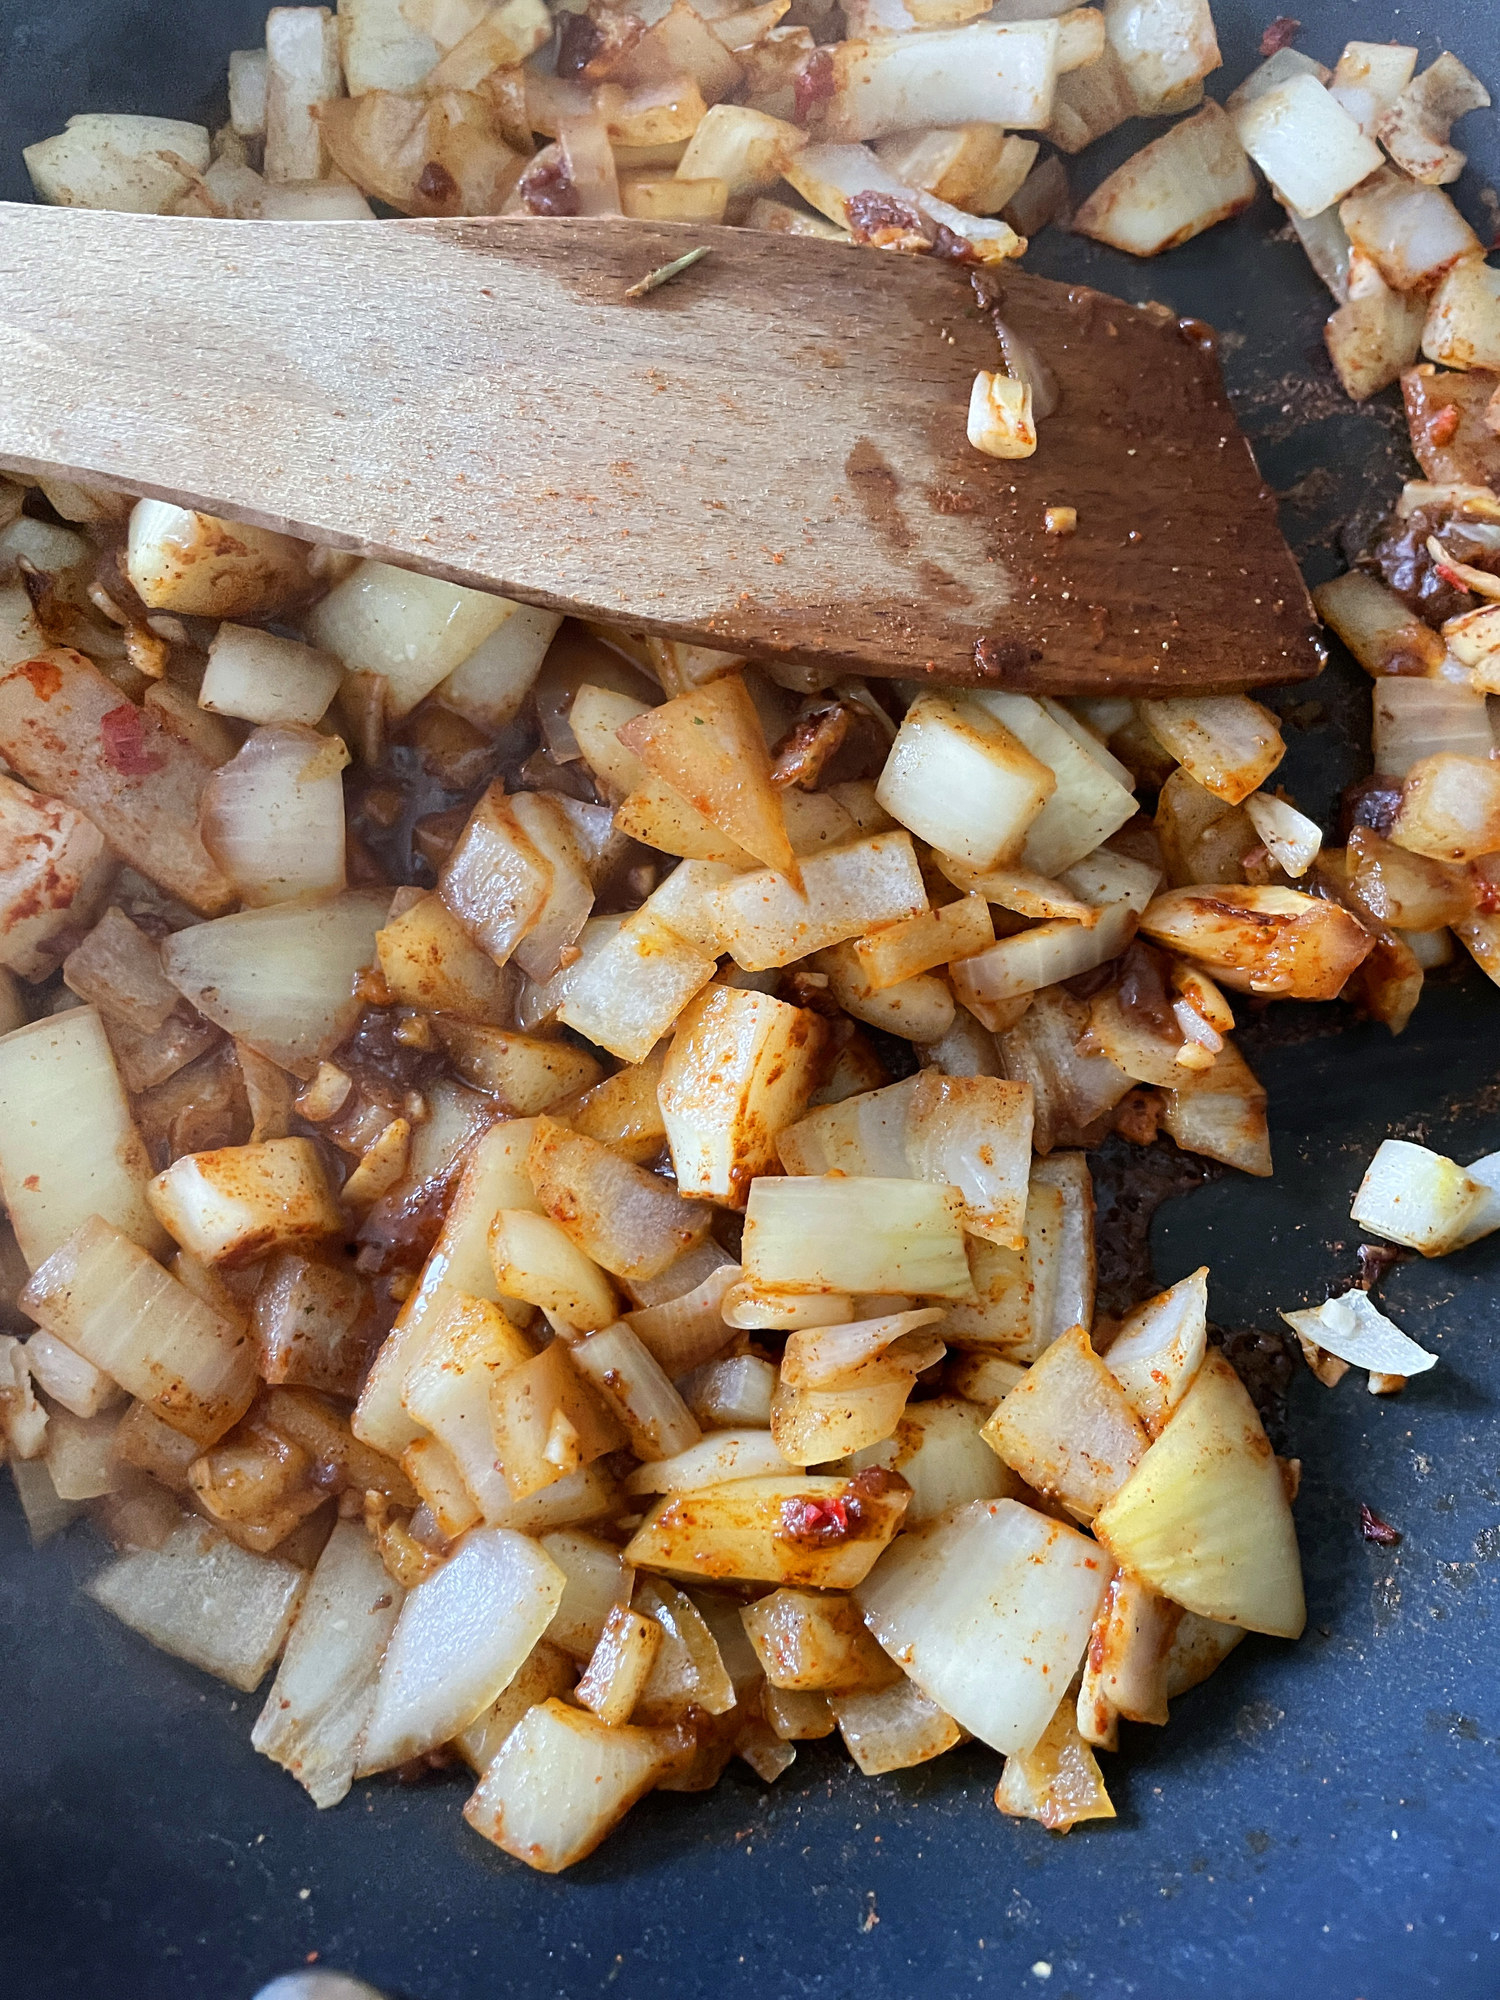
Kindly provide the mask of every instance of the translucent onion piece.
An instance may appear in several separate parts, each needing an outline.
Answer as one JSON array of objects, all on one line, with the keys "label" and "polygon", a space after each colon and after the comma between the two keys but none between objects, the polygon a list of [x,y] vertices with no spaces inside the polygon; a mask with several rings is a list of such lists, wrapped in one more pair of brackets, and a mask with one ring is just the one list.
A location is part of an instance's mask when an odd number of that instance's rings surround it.
[{"label": "translucent onion piece", "polygon": [[554,1698],[529,1710],[505,1741],[464,1811],[468,1824],[499,1847],[542,1872],[557,1873],[592,1852],[636,1802],[684,1757],[688,1744],[676,1730],[610,1724]]},{"label": "translucent onion piece", "polygon": [[633,1494],[689,1492],[741,1479],[783,1475],[792,1470],[790,1462],[782,1453],[768,1430],[716,1430],[702,1437],[699,1442],[673,1457],[644,1464],[626,1478],[625,1490]]},{"label": "translucent onion piece", "polygon": [[1409,1377],[1436,1367],[1438,1356],[1422,1349],[1374,1307],[1366,1293],[1355,1290],[1326,1301],[1320,1308],[1281,1313],[1281,1317],[1307,1342],[1349,1364],[1379,1374]]},{"label": "translucent onion piece", "polygon": [[136,1127],[99,1015],[90,1007],[76,1007],[0,1036],[0,1186],[22,1256],[34,1270],[92,1216],[98,1214],[151,1251],[167,1249],[169,1241],[145,1199],[151,1164]]},{"label": "translucent onion piece", "polygon": [[1026,1755],[1009,1757],[994,1795],[997,1808],[1007,1815],[1035,1820],[1053,1832],[1064,1832],[1081,1821],[1116,1817],[1091,1748],[1079,1732],[1073,1703],[1064,1698],[1035,1748]]},{"label": "translucent onion piece", "polygon": [[1441,1255],[1471,1239],[1468,1230],[1482,1206],[1487,1206],[1485,1189],[1449,1158],[1406,1140],[1383,1140],[1363,1178],[1351,1209],[1351,1218],[1363,1228],[1429,1256]]},{"label": "translucent onion piece", "polygon": [[353,1778],[359,1741],[369,1720],[382,1656],[398,1617],[404,1594],[388,1573],[360,1522],[339,1521],[318,1561],[271,1692],[252,1733],[252,1746],[297,1777],[319,1808],[334,1805],[347,1794]]},{"label": "translucent onion piece", "polygon": [[972,1290],[963,1250],[962,1198],[956,1189],[918,1182],[832,1176],[824,1178],[762,1178],[752,1184],[742,1250],[746,1275],[786,1290],[895,1293],[965,1298]]},{"label": "translucent onion piece", "polygon": [[1306,1619],[1295,1529],[1281,1472],[1248,1394],[1227,1361],[1211,1348],[1183,1401],[1124,1486],[1094,1520],[1094,1533],[1115,1559],[1173,1601],[1206,1616],[1287,1638],[1299,1637]]},{"label": "translucent onion piece", "polygon": [[389,907],[389,892],[354,890],[337,896],[313,898],[231,916],[175,933],[163,946],[163,964],[170,981],[209,1019],[291,1073],[309,1078],[353,1028],[363,1004],[354,991],[358,973],[376,961],[375,938]]},{"label": "translucent onion piece", "polygon": [[1000,1403],[983,1434],[997,1454],[1035,1490],[1060,1498],[1070,1510],[1088,1520],[1121,1488],[1147,1449],[1148,1437],[1107,1365],[1094,1352],[1085,1329],[1077,1325],[1049,1345],[1018,1386]]},{"label": "translucent onion piece", "polygon": [[851,1481],[806,1473],[740,1480],[691,1493],[670,1494],[655,1504],[627,1547],[626,1560],[640,1567],[707,1581],[754,1581],[846,1590],[861,1582],[899,1525],[908,1494],[904,1484],[876,1470]]},{"label": "translucent onion piece", "polygon": [[1105,1361],[1150,1436],[1158,1435],[1189,1386],[1206,1351],[1207,1266],[1198,1270],[1129,1313],[1106,1352]]},{"label": "translucent onion piece", "polygon": [[186,1521],[157,1550],[133,1549],[93,1578],[85,1588],[96,1601],[158,1647],[225,1680],[243,1692],[252,1693],[283,1646],[308,1582],[303,1572],[280,1559],[250,1553],[202,1521]]},{"label": "translucent onion piece", "polygon": [[243,904],[256,907],[343,889],[345,881],[344,795],[341,774],[349,756],[340,738],[322,736],[308,725],[281,725],[256,729],[232,759],[213,773],[204,788],[199,824],[205,847],[234,884]]},{"label": "translucent onion piece", "polygon": [[[891,1438],[858,1452],[852,1462],[856,1471],[875,1464],[898,1473],[913,1489],[904,1524],[911,1529],[937,1520],[951,1509],[975,1501],[1022,1496],[1023,1484],[985,1443],[981,1434],[988,1413],[979,1403],[954,1394],[908,1404]],[[1023,1372],[1017,1368],[996,1393],[1004,1393]]]},{"label": "translucent onion piece", "polygon": [[407,1596],[383,1660],[372,1715],[360,1754],[361,1773],[387,1769],[453,1738],[501,1693],[545,1630],[561,1601],[566,1579],[561,1569],[538,1545],[511,1531],[482,1527],[465,1535],[448,1561]]},{"label": "translucent onion piece", "polygon": [[942,1754],[962,1740],[963,1730],[905,1676],[888,1689],[834,1692],[828,1698],[848,1752],[864,1776],[913,1767]]},{"label": "translucent onion piece", "polygon": [[39,1267],[22,1294],[22,1309],[185,1434],[205,1445],[224,1435],[246,1410],[256,1389],[254,1350],[243,1330],[222,1319],[112,1225],[95,1215]]},{"label": "translucent onion piece", "polygon": [[855,1592],[868,1624],[881,1644],[925,1695],[969,1732],[1007,1755],[1024,1754],[1037,1743],[1080,1661],[1110,1575],[1111,1563],[1088,1538],[1011,1500],[971,1503],[921,1536],[902,1537]]}]

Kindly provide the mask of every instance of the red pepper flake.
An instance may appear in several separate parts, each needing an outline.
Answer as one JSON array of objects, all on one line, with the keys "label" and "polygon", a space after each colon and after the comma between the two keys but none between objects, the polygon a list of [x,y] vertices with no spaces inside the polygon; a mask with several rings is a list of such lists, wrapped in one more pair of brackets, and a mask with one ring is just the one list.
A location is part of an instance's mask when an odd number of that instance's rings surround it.
[{"label": "red pepper flake", "polygon": [[1362,1538],[1367,1541],[1385,1547],[1397,1546],[1402,1540],[1401,1532],[1386,1522],[1365,1503],[1360,1503],[1360,1526]]},{"label": "red pepper flake", "polygon": [[836,77],[833,59],[827,48],[820,47],[814,49],[794,75],[794,118],[803,123],[807,117],[836,93]]},{"label": "red pepper flake", "polygon": [[1268,58],[1281,50],[1290,47],[1302,30],[1302,23],[1290,17],[1278,16],[1263,31],[1259,46],[1260,56]]},{"label": "red pepper flake", "polygon": [[105,761],[126,777],[141,777],[154,774],[165,768],[167,759],[163,750],[147,747],[144,734],[144,720],[140,710],[127,702],[105,713],[100,722],[101,744]]},{"label": "red pepper flake", "polygon": [[784,1502],[781,1511],[781,1536],[807,1549],[829,1547],[847,1539],[862,1517],[862,1510],[857,1497],[840,1497],[823,1500],[793,1498]]},{"label": "red pepper flake", "polygon": [[1450,404],[1437,412],[1429,426],[1429,440],[1432,445],[1443,446],[1451,442],[1459,427],[1460,415],[1457,405]]}]

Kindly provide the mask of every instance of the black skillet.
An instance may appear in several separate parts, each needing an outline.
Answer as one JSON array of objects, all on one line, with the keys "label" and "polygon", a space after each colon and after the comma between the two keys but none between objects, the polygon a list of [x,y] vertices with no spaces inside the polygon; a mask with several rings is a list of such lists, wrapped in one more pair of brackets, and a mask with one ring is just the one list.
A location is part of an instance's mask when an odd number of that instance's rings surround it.
[{"label": "black skillet", "polygon": [[[1355,1374],[1330,1393],[1297,1367],[1277,1443],[1304,1460],[1299,1515],[1311,1619],[1300,1647],[1252,1639],[1159,1730],[1133,1729],[1107,1771],[1119,1821],[1060,1839],[994,1812],[995,1758],[972,1748],[922,1769],[869,1782],[827,1745],[810,1745],[771,1791],[735,1767],[711,1795],[650,1797],[598,1856],[558,1880],[531,1875],[468,1834],[457,1783],[364,1786],[325,1816],[247,1744],[256,1703],[151,1650],[77,1594],[102,1550],[82,1526],[33,1556],[9,1491],[0,1498],[0,1989],[6,2000],[246,2000],[262,1979],[309,1961],[356,1971],[407,2000],[803,2000],[913,2000],[969,1992],[1105,2000],[1302,2000],[1461,2000],[1500,1993],[1500,1701],[1495,1665],[1500,1546],[1500,1236],[1453,1258],[1398,1267],[1381,1300],[1442,1362],[1392,1401],[1370,1399]],[[1150,1243],[1163,1282],[1209,1261],[1215,1321],[1250,1335],[1354,1273],[1350,1194],[1382,1135],[1418,1136],[1463,1160],[1500,1146],[1500,995],[1471,972],[1436,978],[1400,1040],[1338,1008],[1270,1008],[1243,1039],[1270,1092],[1277,1177],[1265,1183],[1227,1174],[1159,1213]],[[1149,266],[1048,230],[1031,255],[1032,267],[1209,320],[1223,330],[1226,376],[1312,582],[1337,570],[1346,523],[1370,520],[1410,468],[1392,397],[1356,410],[1337,391],[1318,339],[1326,298],[1265,197],[1248,216]],[[265,0],[9,0],[0,14],[0,197],[27,196],[18,148],[82,109],[215,116],[228,49],[260,43]],[[1424,63],[1447,44],[1500,88],[1500,23],[1491,0],[1317,0],[1299,46],[1331,62],[1347,37],[1419,39]],[[1320,814],[1367,764],[1369,686],[1344,658],[1282,702],[1291,750],[1282,774],[1303,806]],[[1226,67],[1211,85],[1219,98],[1251,67],[1271,5],[1214,0]],[[1459,129],[1473,162],[1457,198],[1482,223],[1481,183],[1500,180],[1500,130],[1481,113]],[[1136,125],[1074,165],[1080,193],[1148,135]],[[1361,1501],[1402,1530],[1394,1550],[1360,1540]]]}]

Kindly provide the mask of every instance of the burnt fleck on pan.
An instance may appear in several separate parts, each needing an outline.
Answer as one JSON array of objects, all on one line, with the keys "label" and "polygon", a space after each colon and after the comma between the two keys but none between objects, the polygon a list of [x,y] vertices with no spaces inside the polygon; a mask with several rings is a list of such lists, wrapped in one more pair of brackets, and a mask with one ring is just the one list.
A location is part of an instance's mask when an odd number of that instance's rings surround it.
[{"label": "burnt fleck on pan", "polygon": [[[1275,1343],[1276,1307],[1317,1301],[1356,1270],[1349,1197],[1378,1139],[1394,1131],[1467,1159],[1500,1146],[1500,994],[1471,971],[1436,977],[1400,1040],[1338,1008],[1268,1008],[1243,1040],[1270,1093],[1275,1180],[1224,1174],[1158,1210],[1148,1248],[1163,1283],[1209,1263],[1213,1319],[1255,1353],[1268,1395],[1285,1394],[1275,1441],[1304,1462],[1297,1516],[1308,1580],[1310,1627],[1296,1648],[1251,1637],[1212,1680],[1177,1703],[1167,1731],[1127,1728],[1108,1773],[1119,1821],[1059,1838],[994,1812],[995,1757],[971,1747],[921,1769],[866,1781],[828,1744],[809,1744],[772,1790],[733,1768],[712,1794],[648,1798],[597,1856],[557,1880],[533,1875],[482,1845],[461,1823],[456,1783],[365,1785],[323,1816],[247,1740],[257,1704],[151,1649],[77,1594],[102,1549],[81,1526],[33,1555],[8,1488],[0,1503],[0,1992],[17,2000],[246,2000],[263,1980],[309,1961],[349,1970],[408,2000],[814,2000],[915,2000],[964,1993],[1155,2000],[1211,1993],[1225,2000],[1406,2000],[1429,1992],[1458,2000],[1500,1992],[1500,1698],[1494,1664],[1500,1585],[1500,1236],[1440,1263],[1405,1262],[1384,1282],[1382,1302],[1442,1359],[1396,1399],[1369,1398],[1354,1375],[1328,1393]],[[1271,200],[1152,265],[1048,231],[1030,266],[1215,323],[1230,387],[1312,583],[1335,572],[1348,523],[1368,525],[1410,466],[1393,398],[1346,404],[1320,348],[1326,300]],[[212,114],[230,49],[260,43],[266,0],[12,0],[0,13],[0,196],[26,198],[19,148],[82,109]],[[1317,814],[1367,765],[1369,684],[1345,657],[1285,697],[1288,787]],[[1327,60],[1351,37],[1419,39],[1424,64],[1448,45],[1497,86],[1500,30],[1491,0],[1317,0],[1300,45]],[[1214,0],[1226,68],[1210,83],[1219,97],[1251,66],[1272,6]],[[1456,195],[1479,222],[1481,184],[1500,182],[1500,126],[1482,113],[1461,128],[1472,164]],[[1143,1235],[1140,1191],[1127,1185],[1107,1230],[1117,1273]],[[1136,124],[1073,164],[1079,193],[1150,134]],[[1398,1547],[1361,1539],[1361,1502],[1402,1531]]]}]

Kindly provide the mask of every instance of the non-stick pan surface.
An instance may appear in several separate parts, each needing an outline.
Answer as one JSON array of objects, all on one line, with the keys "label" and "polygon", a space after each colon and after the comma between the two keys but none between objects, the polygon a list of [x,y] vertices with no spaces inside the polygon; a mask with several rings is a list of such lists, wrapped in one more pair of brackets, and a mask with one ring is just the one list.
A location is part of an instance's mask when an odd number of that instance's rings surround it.
[{"label": "non-stick pan surface", "polygon": [[[458,1783],[364,1785],[325,1815],[247,1743],[257,1704],[155,1652],[77,1594],[103,1550],[82,1526],[33,1555],[9,1490],[0,1501],[0,1992],[9,2000],[246,2000],[260,1980],[316,1957],[414,2000],[803,2000],[922,2000],[964,1993],[1239,2000],[1461,2000],[1500,1993],[1500,1726],[1495,1613],[1500,1598],[1500,1236],[1454,1258],[1398,1267],[1382,1300],[1442,1361],[1395,1400],[1373,1400],[1353,1373],[1331,1394],[1298,1368],[1279,1445],[1305,1466],[1298,1511],[1311,1621],[1298,1647],[1253,1638],[1160,1729],[1130,1729],[1107,1774],[1120,1819],[1061,1839],[995,1813],[996,1758],[974,1747],[915,1771],[865,1781],[839,1752],[815,1743],[769,1791],[736,1765],[711,1795],[649,1797],[599,1855],[558,1880],[529,1874],[465,1830]],[[1270,1092],[1276,1179],[1226,1175],[1158,1213],[1152,1244],[1162,1282],[1209,1262],[1213,1318],[1225,1329],[1273,1329],[1277,1307],[1317,1301],[1354,1267],[1350,1195],[1381,1136],[1417,1136],[1464,1160],[1500,1146],[1500,993],[1470,972],[1436,979],[1400,1040],[1336,1007],[1268,1010],[1243,1041]],[[1344,524],[1371,517],[1409,465],[1392,398],[1357,411],[1343,400],[1320,348],[1325,298],[1267,198],[1248,216],[1151,265],[1049,231],[1032,266],[1205,318],[1223,329],[1225,372],[1313,582],[1337,570]],[[26,197],[18,147],[86,108],[212,115],[228,49],[260,42],[264,0],[8,0],[0,16],[0,193]],[[1500,87],[1500,19],[1491,0],[1315,0],[1300,46],[1328,61],[1347,38],[1419,40],[1424,63],[1447,45]],[[1302,804],[1319,814],[1364,764],[1369,686],[1345,659],[1282,703],[1292,748],[1282,775]],[[1211,84],[1220,98],[1250,65],[1271,4],[1214,0],[1227,67]],[[1458,197],[1494,233],[1478,190],[1500,179],[1496,120],[1480,113],[1460,129],[1473,160]],[[1146,136],[1136,125],[1074,167],[1081,190]],[[1362,1500],[1403,1532],[1395,1550],[1360,1540]]]}]

